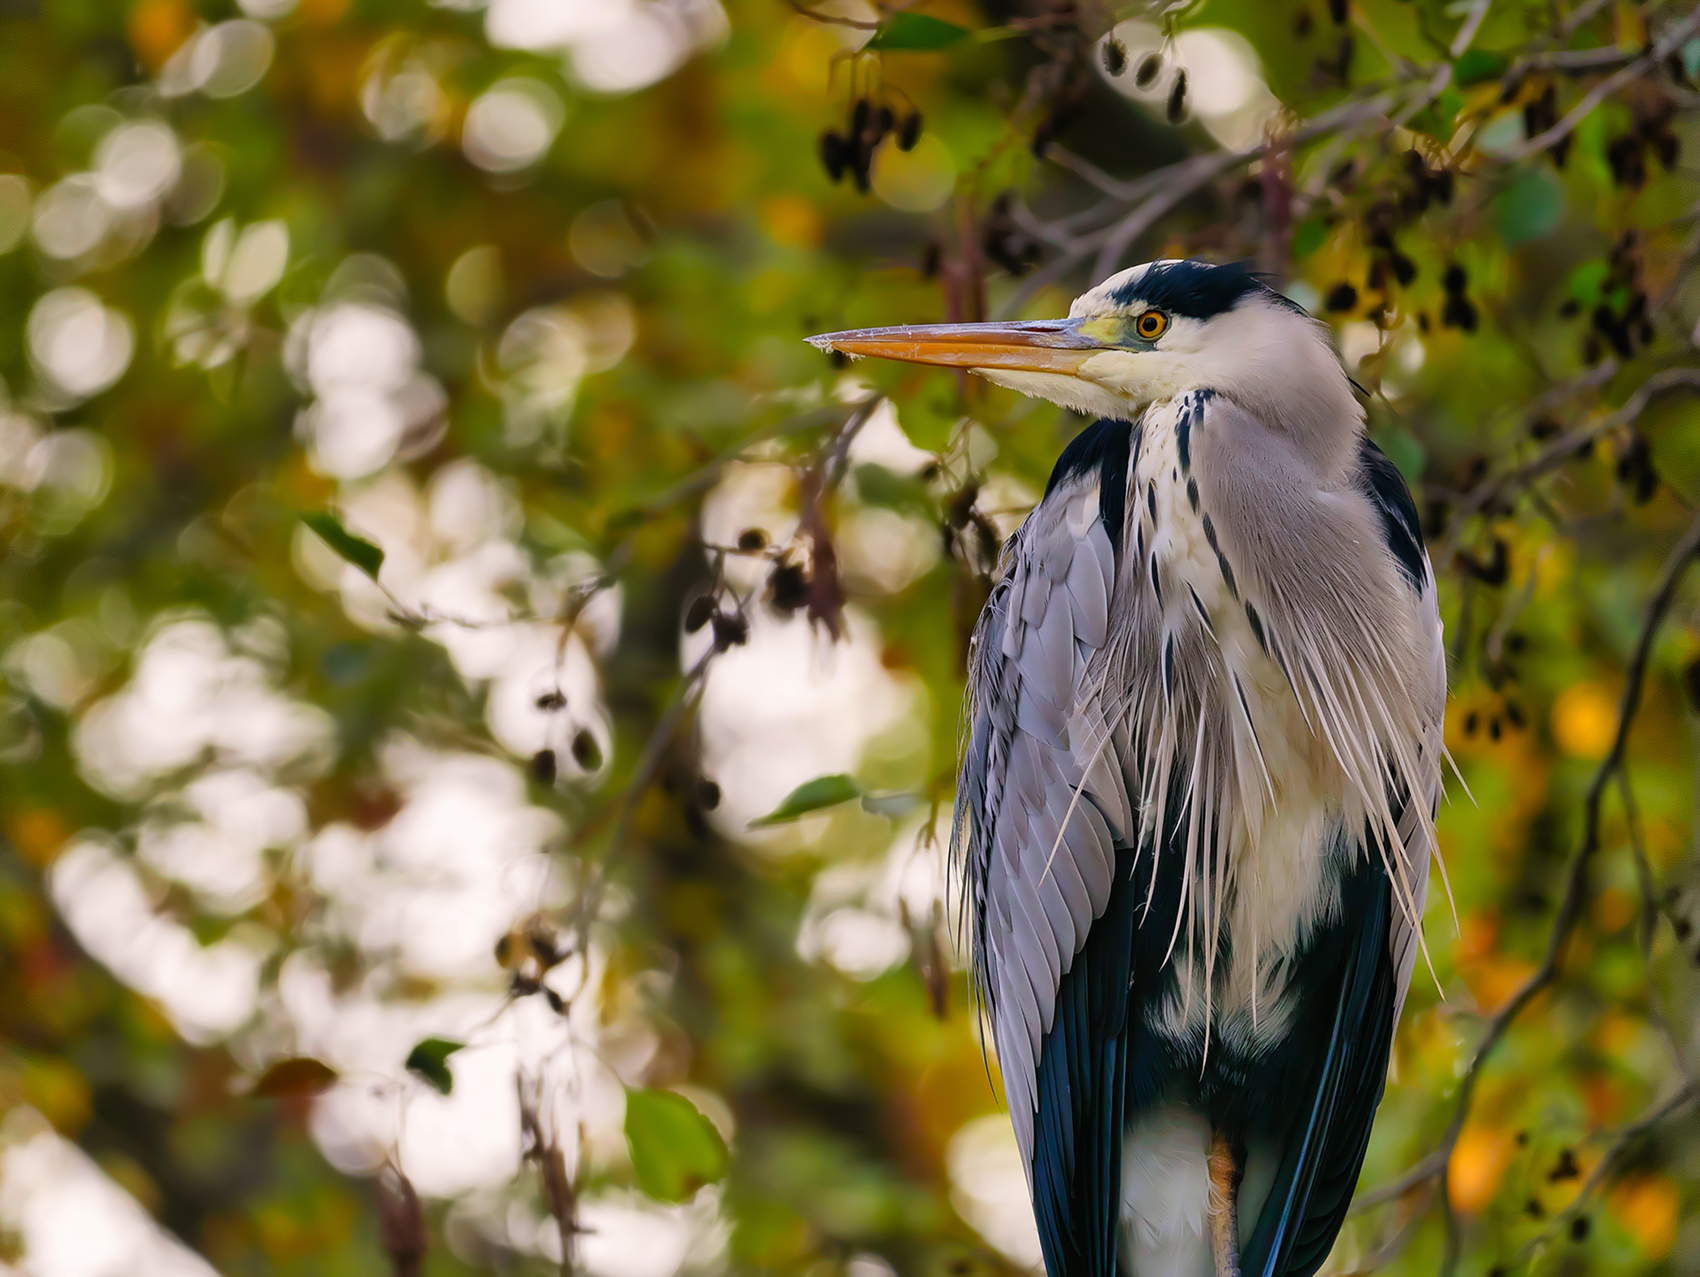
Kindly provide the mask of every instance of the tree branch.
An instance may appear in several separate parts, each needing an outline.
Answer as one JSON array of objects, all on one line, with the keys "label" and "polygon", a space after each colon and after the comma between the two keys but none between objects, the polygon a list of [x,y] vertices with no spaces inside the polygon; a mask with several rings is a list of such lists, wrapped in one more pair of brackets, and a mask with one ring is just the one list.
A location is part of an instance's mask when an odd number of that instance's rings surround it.
[{"label": "tree branch", "polygon": [[1559,121],[1541,133],[1505,151],[1504,158],[1513,162],[1545,150],[1568,135],[1611,94],[1650,69],[1658,67],[1671,52],[1681,47],[1691,35],[1700,30],[1700,8],[1696,8],[1687,18],[1668,30],[1644,56],[1596,85]]},{"label": "tree branch", "polygon": [[[1528,484],[1571,460],[1581,448],[1610,431],[1636,421],[1656,398],[1673,390],[1684,389],[1700,393],[1700,369],[1679,367],[1652,374],[1618,409],[1575,428],[1553,440],[1522,465],[1500,475],[1487,478],[1468,491],[1457,504],[1453,530],[1436,561],[1447,564],[1457,548],[1458,531],[1463,520],[1484,510],[1509,490]],[[1561,402],[1607,381],[1618,369],[1610,359],[1597,368],[1544,394],[1529,407],[1527,419],[1534,420]]]},{"label": "tree branch", "polygon": [[1459,1230],[1448,1196],[1449,1159],[1470,1112],[1475,1090],[1486,1064],[1516,1019],[1557,978],[1559,957],[1587,902],[1587,871],[1600,843],[1601,809],[1606,788],[1624,762],[1629,733],[1641,701],[1653,644],[1679,587],[1700,546],[1700,521],[1697,517],[1669,556],[1647,610],[1626,674],[1612,746],[1596,769],[1585,796],[1583,838],[1571,860],[1565,890],[1540,964],[1490,1022],[1461,1081],[1454,1113],[1438,1148],[1439,1199],[1447,1223],[1447,1241],[1441,1276],[1452,1277],[1460,1257]]}]

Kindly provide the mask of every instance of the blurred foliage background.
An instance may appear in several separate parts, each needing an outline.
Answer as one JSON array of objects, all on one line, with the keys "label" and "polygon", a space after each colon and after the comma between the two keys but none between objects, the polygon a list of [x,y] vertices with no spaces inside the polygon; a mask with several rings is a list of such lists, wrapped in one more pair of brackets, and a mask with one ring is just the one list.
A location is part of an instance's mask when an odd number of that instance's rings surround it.
[{"label": "blurred foliage background", "polygon": [[1438,889],[1359,1198],[1328,1272],[1700,1273],[1697,783],[1700,593],[1691,579],[1700,468],[1695,279],[1700,11],[1660,0],[1221,0],[1114,7],[1091,0],[820,0],[0,0],[0,1245],[0,1271],[46,1277],[134,1274],[778,1273],[965,1277],[1029,1269],[1038,1257],[1023,1182],[952,942],[944,856],[965,642],[998,555],[1080,420],[944,373],[832,365],[803,336],[865,324],[1064,312],[1072,295],[1119,266],[1164,255],[1251,260],[1335,329],[1378,439],[1417,491],[1440,583],[1455,688],[1446,735],[1459,770],[1440,820],[1450,891]]}]

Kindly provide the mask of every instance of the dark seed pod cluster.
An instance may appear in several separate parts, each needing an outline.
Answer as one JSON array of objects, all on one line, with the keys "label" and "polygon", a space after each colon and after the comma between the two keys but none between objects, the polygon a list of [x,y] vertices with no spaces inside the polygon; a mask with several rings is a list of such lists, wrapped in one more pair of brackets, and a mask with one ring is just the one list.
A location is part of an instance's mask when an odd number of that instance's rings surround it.
[{"label": "dark seed pod cluster", "polygon": [[1334,56],[1319,56],[1314,60],[1315,78],[1322,84],[1348,85],[1350,78],[1350,66],[1356,46],[1350,33],[1340,35]]},{"label": "dark seed pod cluster", "polygon": [[1459,551],[1457,557],[1458,566],[1468,575],[1486,585],[1494,587],[1503,585],[1509,576],[1508,546],[1502,538],[1496,538],[1490,556],[1485,560],[1470,551]]},{"label": "dark seed pod cluster", "polygon": [[819,142],[819,153],[822,164],[832,182],[837,183],[843,176],[848,164],[848,153],[850,149],[846,139],[836,132],[829,130],[821,135]]},{"label": "dark seed pod cluster", "polygon": [[1444,207],[1450,205],[1455,192],[1455,176],[1451,169],[1431,167],[1419,151],[1412,149],[1406,153],[1407,172],[1410,184],[1408,192],[1402,201],[1406,212],[1411,215],[1425,211],[1434,202]]},{"label": "dark seed pod cluster", "polygon": [[1658,476],[1653,464],[1651,447],[1645,435],[1637,431],[1631,431],[1626,442],[1619,452],[1616,461],[1616,474],[1618,479],[1630,493],[1636,504],[1643,505],[1650,501],[1658,486]]},{"label": "dark seed pod cluster", "polygon": [[898,129],[896,142],[900,150],[906,152],[912,151],[921,136],[923,121],[919,111],[911,111],[903,119]]},{"label": "dark seed pod cluster", "polygon": [[[1638,239],[1634,231],[1626,231],[1618,240],[1608,258],[1608,273],[1601,287],[1602,299],[1593,309],[1590,319],[1590,330],[1584,341],[1583,359],[1591,365],[1599,362],[1607,344],[1621,358],[1631,358],[1638,346],[1650,346],[1657,335],[1648,306],[1648,298],[1641,279],[1641,262]],[[1620,309],[1614,308],[1609,298],[1623,297]]]},{"label": "dark seed pod cluster", "polygon": [[895,134],[895,141],[900,150],[911,151],[918,141],[924,124],[920,112],[911,110],[900,121],[890,107],[861,96],[853,104],[845,132],[829,130],[822,134],[819,143],[820,160],[830,180],[837,184],[846,173],[851,174],[859,192],[866,194],[871,188],[871,166],[878,147],[887,136]]},{"label": "dark seed pod cluster", "polygon": [[1187,104],[1187,75],[1185,69],[1181,68],[1176,73],[1173,85],[1170,91],[1166,107],[1166,118],[1171,125],[1178,125],[1184,117]]},{"label": "dark seed pod cluster", "polygon": [[[1530,140],[1544,133],[1558,122],[1559,117],[1554,86],[1549,83],[1537,98],[1525,104],[1523,111],[1524,139]],[[1546,151],[1553,159],[1556,166],[1563,169],[1572,138],[1567,134],[1549,146]]]},{"label": "dark seed pod cluster", "polygon": [[1369,290],[1385,292],[1389,274],[1402,287],[1408,287],[1417,276],[1417,265],[1396,246],[1389,223],[1381,222],[1369,229],[1368,241],[1375,254],[1371,264],[1368,284]]},{"label": "dark seed pod cluster", "polygon": [[1342,281],[1331,288],[1326,296],[1324,303],[1326,309],[1332,313],[1348,312],[1356,308],[1358,301],[1358,292],[1352,284]]},{"label": "dark seed pod cluster", "polygon": [[803,565],[790,561],[782,561],[775,565],[769,575],[767,589],[767,602],[777,613],[789,617],[807,604],[810,579]]},{"label": "dark seed pod cluster", "polygon": [[1045,114],[1036,128],[1031,144],[1031,151],[1035,157],[1042,158],[1053,140],[1079,117],[1085,105],[1091,83],[1078,65],[1064,85],[1049,98]]},{"label": "dark seed pod cluster", "polygon": [[1474,332],[1478,324],[1478,315],[1475,307],[1466,294],[1467,286],[1467,275],[1462,267],[1455,263],[1448,267],[1443,277],[1443,286],[1446,296],[1446,301],[1442,311],[1441,321],[1444,326],[1458,328],[1466,332]]},{"label": "dark seed pod cluster", "polygon": [[717,611],[712,618],[712,630],[716,649],[723,652],[735,646],[743,645],[748,642],[749,624],[746,618],[739,613]]},{"label": "dark seed pod cluster", "polygon": [[1647,179],[1646,154],[1650,150],[1667,172],[1674,168],[1680,155],[1680,142],[1670,127],[1676,104],[1662,95],[1653,102],[1638,102],[1635,109],[1635,123],[1629,132],[1613,140],[1607,147],[1606,157],[1616,184],[1630,190],[1641,190]]},{"label": "dark seed pod cluster", "polygon": [[694,598],[686,610],[684,622],[685,631],[692,634],[697,633],[712,620],[717,610],[717,606],[713,597],[705,594]]},{"label": "dark seed pod cluster", "polygon": [[998,197],[986,215],[982,228],[981,249],[986,258],[1015,277],[1022,275],[1040,260],[1041,248],[1037,240],[1019,227],[1011,212],[1012,196],[1007,191]]},{"label": "dark seed pod cluster", "polygon": [[1628,297],[1621,314],[1614,312],[1610,305],[1603,301],[1595,307],[1591,317],[1591,325],[1595,333],[1606,341],[1621,358],[1628,358],[1634,354],[1636,337],[1641,338],[1643,344],[1650,344],[1654,334],[1646,311],[1647,295],[1637,290]]},{"label": "dark seed pod cluster", "polygon": [[586,729],[581,729],[575,734],[571,743],[571,752],[575,763],[585,772],[594,772],[600,768],[603,757],[601,747],[592,733]]},{"label": "dark seed pod cluster", "polygon": [[[747,642],[749,621],[739,613],[723,611],[717,599],[711,594],[702,594],[693,599],[687,608],[683,623],[686,633],[693,634],[711,626],[716,648],[721,651]],[[580,741],[575,737],[574,744],[575,758],[580,747]],[[601,756],[593,737],[589,741],[590,747],[597,748],[597,758]],[[587,766],[585,770],[595,770],[594,766]]]},{"label": "dark seed pod cluster", "polygon": [[539,784],[552,785],[557,777],[557,761],[555,751],[546,748],[537,752],[531,760],[531,769],[533,777]]}]

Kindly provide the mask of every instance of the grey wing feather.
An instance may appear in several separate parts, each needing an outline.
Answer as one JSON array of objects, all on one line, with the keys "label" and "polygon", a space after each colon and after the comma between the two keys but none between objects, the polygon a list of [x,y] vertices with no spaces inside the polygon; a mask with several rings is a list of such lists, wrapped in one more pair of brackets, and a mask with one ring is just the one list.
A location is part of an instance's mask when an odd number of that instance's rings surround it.
[{"label": "grey wing feather", "polygon": [[968,743],[959,780],[955,848],[966,869],[966,901],[976,986],[986,1006],[1024,1166],[1031,1181],[1040,1043],[1053,1022],[1058,987],[1110,897],[1115,831],[1125,838],[1132,811],[1122,765],[1112,744],[1100,749],[1114,716],[1094,692],[1098,661],[1107,641],[1117,555],[1098,511],[1098,482],[1094,475],[1057,485],[1006,546],[1006,570],[980,620],[969,677]]}]

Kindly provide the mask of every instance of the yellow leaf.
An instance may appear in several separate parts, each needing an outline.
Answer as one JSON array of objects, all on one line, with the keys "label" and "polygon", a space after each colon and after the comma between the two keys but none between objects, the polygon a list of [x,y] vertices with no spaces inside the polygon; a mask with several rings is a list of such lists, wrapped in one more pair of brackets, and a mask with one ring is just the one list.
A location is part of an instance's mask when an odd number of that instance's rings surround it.
[{"label": "yellow leaf", "polygon": [[51,809],[25,809],[6,821],[6,833],[21,856],[36,867],[45,868],[69,837],[71,831],[61,816]]},{"label": "yellow leaf", "polygon": [[1512,1152],[1512,1142],[1504,1133],[1484,1126],[1469,1125],[1461,1132],[1450,1161],[1448,1179],[1449,1196],[1454,1209],[1463,1214],[1476,1214],[1491,1201],[1498,1189]]},{"label": "yellow leaf", "polygon": [[1616,697],[1602,685],[1595,683],[1578,683],[1567,689],[1558,699],[1553,708],[1551,722],[1553,733],[1560,747],[1571,756],[1589,759],[1603,758],[1609,750],[1616,732],[1617,708]]},{"label": "yellow leaf", "polygon": [[1676,1238],[1680,1215],[1680,1190],[1670,1177],[1654,1173],[1627,1178],[1610,1196],[1610,1207],[1627,1231],[1636,1237],[1644,1255],[1653,1260],[1670,1252]]},{"label": "yellow leaf", "polygon": [[780,243],[807,249],[818,247],[822,229],[820,214],[812,202],[795,195],[776,195],[764,201],[760,207],[761,223],[769,237]]},{"label": "yellow leaf", "polygon": [[126,28],[130,43],[140,60],[152,69],[162,65],[194,29],[194,16],[185,0],[143,0],[130,11],[126,21]]}]

